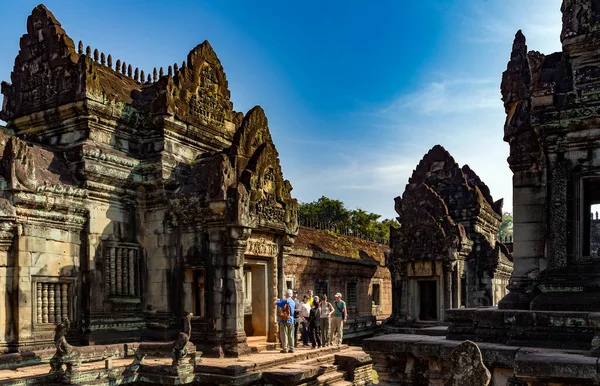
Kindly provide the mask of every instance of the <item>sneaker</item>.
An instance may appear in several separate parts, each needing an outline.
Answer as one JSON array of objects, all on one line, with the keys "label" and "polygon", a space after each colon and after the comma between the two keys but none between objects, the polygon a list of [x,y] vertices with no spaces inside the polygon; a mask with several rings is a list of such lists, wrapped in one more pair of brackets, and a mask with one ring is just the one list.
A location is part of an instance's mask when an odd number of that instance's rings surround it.
[{"label": "sneaker", "polygon": [[288,353],[294,353],[294,351],[295,350],[292,349],[288,350]]},{"label": "sneaker", "polygon": [[279,352],[282,353],[287,353],[287,350],[285,349],[283,349]]}]

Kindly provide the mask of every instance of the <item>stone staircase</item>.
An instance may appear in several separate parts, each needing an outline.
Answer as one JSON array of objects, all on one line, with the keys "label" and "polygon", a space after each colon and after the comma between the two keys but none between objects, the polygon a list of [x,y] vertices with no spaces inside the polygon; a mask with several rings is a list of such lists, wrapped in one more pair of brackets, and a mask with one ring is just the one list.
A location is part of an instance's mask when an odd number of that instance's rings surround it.
[{"label": "stone staircase", "polygon": [[252,353],[257,353],[269,350],[275,350],[280,347],[280,343],[271,342],[267,342],[267,336],[252,336],[247,338],[247,343],[250,348]]},{"label": "stone staircase", "polygon": [[196,381],[202,384],[235,385],[261,384],[266,385],[286,385],[309,386],[332,385],[338,386],[349,385],[372,385],[372,362],[370,356],[363,352],[361,348],[343,345],[338,347],[330,347],[319,349],[310,349],[298,348],[295,353],[283,354],[276,350],[265,350],[257,352],[249,358],[232,359],[228,360],[206,358],[196,368]]}]

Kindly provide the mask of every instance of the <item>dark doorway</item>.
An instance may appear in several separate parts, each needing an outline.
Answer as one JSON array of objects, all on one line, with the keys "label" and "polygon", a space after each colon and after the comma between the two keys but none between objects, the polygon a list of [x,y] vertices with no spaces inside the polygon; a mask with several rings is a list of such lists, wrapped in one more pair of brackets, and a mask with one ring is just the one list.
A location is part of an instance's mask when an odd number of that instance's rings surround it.
[{"label": "dark doorway", "polygon": [[426,281],[419,281],[419,291],[420,299],[419,306],[420,304],[419,317],[420,321],[438,321],[437,308],[437,281],[433,280],[428,280]]}]

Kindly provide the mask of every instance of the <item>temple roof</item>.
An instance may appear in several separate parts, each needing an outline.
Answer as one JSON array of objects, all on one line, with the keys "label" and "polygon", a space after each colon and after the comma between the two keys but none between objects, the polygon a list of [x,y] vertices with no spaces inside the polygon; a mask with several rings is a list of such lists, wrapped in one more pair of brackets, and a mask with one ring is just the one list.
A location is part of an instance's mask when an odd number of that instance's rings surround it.
[{"label": "temple roof", "polygon": [[447,150],[442,145],[435,145],[423,157],[411,175],[406,190],[411,186],[415,187],[422,183],[426,184],[439,194],[454,216],[460,208],[483,206],[488,207],[501,216],[501,201],[495,203],[487,186],[467,164],[461,168]]},{"label": "temple roof", "polygon": [[376,261],[381,264],[385,264],[385,254],[391,250],[388,246],[374,242],[365,240],[355,237],[342,235],[326,230],[321,230],[305,227],[299,227],[299,231],[295,239],[293,249],[296,250],[302,249],[360,260],[367,260]]},{"label": "temple roof", "polygon": [[151,69],[146,73],[142,70],[91,47],[85,47],[81,41],[76,46],[55,17],[43,4],[34,8],[27,22],[27,33],[21,37],[20,47],[11,76],[11,83],[3,82],[2,86],[5,102],[0,118],[8,122],[31,113],[55,109],[62,105],[79,101],[92,100],[104,104],[112,102],[123,103],[145,113],[150,113],[154,116],[172,116],[179,120],[197,127],[203,127],[230,138],[235,131],[236,123],[242,120],[233,109],[225,73],[216,54],[207,40],[192,49],[180,65],[176,63],[167,69]]}]

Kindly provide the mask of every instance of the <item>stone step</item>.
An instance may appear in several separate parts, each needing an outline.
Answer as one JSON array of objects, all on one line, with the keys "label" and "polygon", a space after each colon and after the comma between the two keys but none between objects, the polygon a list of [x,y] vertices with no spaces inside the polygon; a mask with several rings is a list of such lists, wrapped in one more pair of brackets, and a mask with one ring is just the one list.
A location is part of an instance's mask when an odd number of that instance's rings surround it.
[{"label": "stone step", "polygon": [[352,386],[355,384],[352,382],[344,380],[341,380],[330,384],[330,386]]},{"label": "stone step", "polygon": [[320,385],[331,385],[337,382],[345,380],[346,374],[345,372],[337,370],[333,370],[326,373],[317,377],[317,384]]},{"label": "stone step", "polygon": [[335,355],[339,353],[330,353],[332,354],[328,354],[309,359],[308,360],[299,362],[300,364],[307,365],[326,365],[330,364],[332,365],[335,359]]},{"label": "stone step", "polygon": [[249,349],[250,348],[252,353],[259,353],[267,350],[268,349],[266,344],[261,344],[259,345],[249,345]]},{"label": "stone step", "polygon": [[348,345],[342,345],[338,347],[330,347],[312,350],[310,349],[298,349],[293,353],[280,354],[277,352],[270,351],[260,352],[252,355],[252,357],[246,357],[235,360],[212,360],[208,358],[199,363],[196,368],[196,373],[219,375],[234,377],[240,376],[246,373],[262,371],[291,363],[296,363],[305,361],[322,356],[333,355],[348,350]]}]

